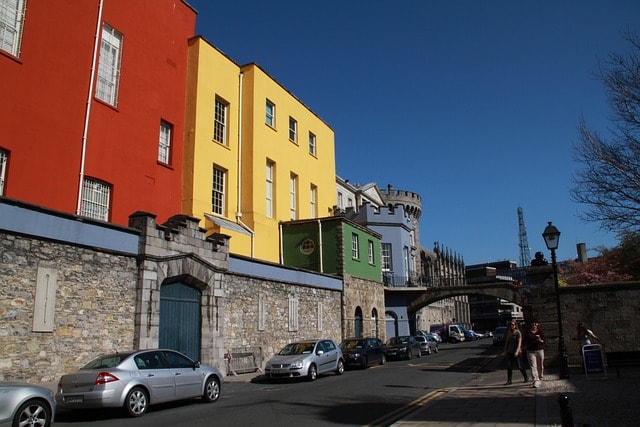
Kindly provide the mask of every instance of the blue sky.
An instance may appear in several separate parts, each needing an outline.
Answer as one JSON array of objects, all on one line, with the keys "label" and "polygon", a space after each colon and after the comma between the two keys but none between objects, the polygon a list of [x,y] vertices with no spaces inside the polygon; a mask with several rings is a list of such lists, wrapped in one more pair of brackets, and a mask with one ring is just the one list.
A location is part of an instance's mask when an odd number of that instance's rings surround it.
[{"label": "blue sky", "polygon": [[549,220],[561,231],[558,260],[576,258],[576,243],[586,243],[590,257],[597,246],[612,247],[617,243],[615,235],[601,231],[598,224],[580,222],[576,214],[585,208],[572,202],[569,194],[576,165],[570,148],[577,139],[576,128],[582,116],[592,128],[607,135],[609,111],[602,84],[592,76],[610,51],[626,52],[630,48],[623,38],[624,31],[640,31],[640,0],[435,1],[347,0],[246,0],[239,2],[186,0],[199,12],[196,31],[239,64],[257,63],[334,129],[337,174],[353,183],[370,183],[416,192],[423,198],[420,225],[421,246],[431,249],[436,241],[462,256],[467,265],[508,259],[519,262],[518,207],[523,209],[531,256],[540,249],[550,258],[540,234]]}]

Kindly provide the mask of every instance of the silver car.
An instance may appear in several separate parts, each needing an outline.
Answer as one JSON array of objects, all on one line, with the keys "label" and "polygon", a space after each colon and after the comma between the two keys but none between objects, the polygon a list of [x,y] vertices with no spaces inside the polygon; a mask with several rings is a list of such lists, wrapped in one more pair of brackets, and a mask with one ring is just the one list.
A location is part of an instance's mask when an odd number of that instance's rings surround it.
[{"label": "silver car", "polygon": [[0,382],[0,426],[33,426],[48,427],[55,416],[55,405],[52,390],[34,385],[14,383]]},{"label": "silver car", "polygon": [[344,361],[342,352],[333,340],[326,339],[314,340],[294,342],[288,344],[271,359],[266,363],[265,370],[266,376],[270,378],[283,377],[291,378],[294,377],[305,377],[310,381],[314,381],[319,374],[333,372],[337,375],[341,375],[344,371]]},{"label": "silver car", "polygon": [[152,404],[177,400],[200,397],[207,402],[216,402],[220,395],[223,377],[215,367],[201,364],[174,350],[160,349],[152,349],[102,355],[90,362],[75,373],[63,375],[60,379],[55,397],[57,405],[63,408],[75,409],[115,407],[123,407],[131,417],[142,416]]}]

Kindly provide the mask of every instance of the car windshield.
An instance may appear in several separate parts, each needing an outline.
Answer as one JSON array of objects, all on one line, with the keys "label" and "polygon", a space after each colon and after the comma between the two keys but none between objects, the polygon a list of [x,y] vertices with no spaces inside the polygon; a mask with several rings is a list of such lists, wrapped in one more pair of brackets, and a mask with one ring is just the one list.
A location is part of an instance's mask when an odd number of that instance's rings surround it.
[{"label": "car windshield", "polygon": [[117,367],[121,362],[125,359],[131,355],[131,353],[116,353],[110,354],[102,355],[88,363],[79,369],[84,370],[101,369]]},{"label": "car windshield", "polygon": [[406,336],[403,336],[399,337],[394,337],[389,340],[389,344],[394,345],[402,344],[406,344],[409,342],[409,338]]},{"label": "car windshield", "polygon": [[314,342],[308,343],[291,343],[286,345],[277,355],[291,355],[308,354],[312,352],[314,348]]},{"label": "car windshield", "polygon": [[359,349],[364,348],[365,344],[364,340],[347,340],[342,342],[340,346],[341,348],[346,350],[353,349]]},{"label": "car windshield", "polygon": [[418,341],[420,341],[425,342],[426,340],[426,338],[422,336],[415,336],[414,338]]}]

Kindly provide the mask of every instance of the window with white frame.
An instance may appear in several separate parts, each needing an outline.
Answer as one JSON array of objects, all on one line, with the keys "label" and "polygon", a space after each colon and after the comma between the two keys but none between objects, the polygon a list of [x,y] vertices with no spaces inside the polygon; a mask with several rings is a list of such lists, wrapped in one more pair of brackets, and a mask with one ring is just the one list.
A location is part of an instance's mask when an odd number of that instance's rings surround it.
[{"label": "window with white frame", "polygon": [[297,219],[297,197],[298,191],[297,193],[298,178],[296,174],[291,174],[290,177],[290,219],[293,220]]},{"label": "window with white frame", "polygon": [[374,264],[374,243],[372,240],[368,240],[368,263],[372,265]]},{"label": "window with white frame", "polygon": [[266,165],[266,208],[265,215],[269,218],[273,218],[274,214],[274,201],[273,197],[274,181],[274,174],[275,164],[271,161],[267,160]]},{"label": "window with white frame", "polygon": [[8,154],[9,153],[4,150],[0,149],[0,196],[4,195],[4,190],[5,182],[7,174]]},{"label": "window with white frame", "polygon": [[214,111],[214,129],[213,140],[221,144],[227,145],[227,137],[228,103],[217,96],[215,100]]},{"label": "window with white frame", "polygon": [[289,117],[289,139],[293,142],[297,143],[297,122],[293,117]]},{"label": "window with white frame", "polygon": [[275,127],[275,105],[272,101],[266,100],[266,124],[272,127]]},{"label": "window with white frame", "polygon": [[110,202],[111,186],[105,183],[89,178],[85,178],[83,184],[81,208],[81,215],[89,218],[107,221],[109,220],[109,212]]},{"label": "window with white frame", "polygon": [[317,188],[315,185],[311,184],[310,191],[310,217],[313,218],[317,218]]},{"label": "window with white frame", "polygon": [[383,271],[392,271],[392,245],[389,243],[381,243],[381,263]]},{"label": "window with white frame", "polygon": [[170,159],[172,132],[173,126],[169,123],[161,119],[160,126],[159,144],[158,153],[158,161],[165,164],[170,164]]},{"label": "window with white frame", "polygon": [[96,97],[101,100],[113,106],[117,106],[117,101],[120,75],[121,57],[123,38],[122,34],[104,22],[102,32],[102,38],[98,69],[98,73],[96,85]]},{"label": "window with white frame", "polygon": [[20,47],[23,30],[24,19],[26,4],[26,0],[0,0],[0,49],[16,57],[20,56]]},{"label": "window with white frame", "polygon": [[337,200],[339,210],[344,208],[343,193],[339,191],[338,190],[337,196]]},{"label": "window with white frame", "polygon": [[225,202],[226,170],[225,170],[215,165],[213,166],[212,181],[212,212],[216,214],[224,215],[225,211]]},{"label": "window with white frame", "polygon": [[316,135],[311,132],[309,132],[309,153],[315,156],[316,154]]},{"label": "window with white frame", "polygon": [[352,240],[351,244],[352,252],[352,258],[355,259],[359,259],[359,238],[358,234],[354,233],[352,233]]}]

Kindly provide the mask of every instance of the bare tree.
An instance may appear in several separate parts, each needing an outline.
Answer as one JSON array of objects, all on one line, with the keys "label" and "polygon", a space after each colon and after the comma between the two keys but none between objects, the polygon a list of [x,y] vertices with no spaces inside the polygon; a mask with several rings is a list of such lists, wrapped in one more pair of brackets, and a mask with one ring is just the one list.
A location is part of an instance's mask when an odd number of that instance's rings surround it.
[{"label": "bare tree", "polygon": [[587,211],[581,214],[581,219],[592,222],[599,222],[603,229],[619,233],[640,231],[640,40],[636,34],[628,33],[625,37],[632,47],[629,54],[610,53],[605,63],[601,65],[597,77],[604,84],[611,112],[612,128],[608,140],[588,127],[583,119],[578,127],[579,138],[574,147],[575,159],[584,166],[574,174],[574,186],[571,190],[571,196],[574,201],[588,206]]}]

